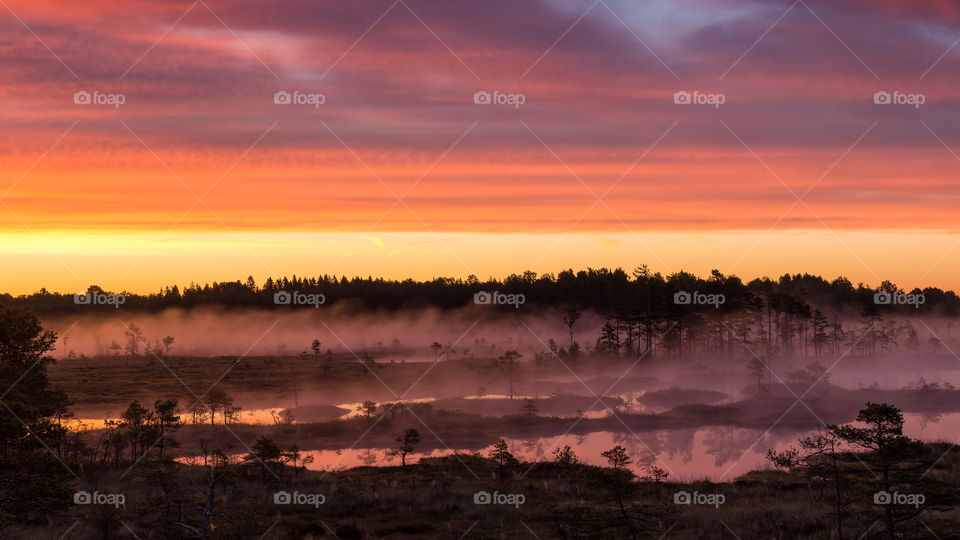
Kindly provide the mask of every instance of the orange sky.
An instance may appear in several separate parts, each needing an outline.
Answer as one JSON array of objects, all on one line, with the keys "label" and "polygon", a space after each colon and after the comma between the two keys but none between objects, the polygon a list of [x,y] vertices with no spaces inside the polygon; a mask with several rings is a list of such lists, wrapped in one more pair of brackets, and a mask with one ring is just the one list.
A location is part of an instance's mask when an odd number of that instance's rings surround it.
[{"label": "orange sky", "polygon": [[[0,22],[0,290],[21,294],[39,289],[81,290],[94,283],[109,289],[151,291],[167,284],[326,272],[394,277],[485,276],[648,263],[658,271],[733,272],[745,277],[805,271],[874,284],[888,278],[901,285],[960,288],[955,212],[960,195],[960,102],[956,98],[960,12],[950,3],[922,0],[904,12],[898,2],[751,2],[746,0],[654,2],[469,3],[360,1],[347,4],[297,1],[261,5],[230,1],[200,4],[9,2]],[[476,91],[523,95],[523,105],[474,104]],[[321,106],[273,103],[277,91],[324,96]],[[679,91],[724,96],[720,106],[674,103]],[[119,105],[74,103],[77,92],[123,96]],[[922,96],[922,104],[875,104],[876,92],[907,100]]]}]

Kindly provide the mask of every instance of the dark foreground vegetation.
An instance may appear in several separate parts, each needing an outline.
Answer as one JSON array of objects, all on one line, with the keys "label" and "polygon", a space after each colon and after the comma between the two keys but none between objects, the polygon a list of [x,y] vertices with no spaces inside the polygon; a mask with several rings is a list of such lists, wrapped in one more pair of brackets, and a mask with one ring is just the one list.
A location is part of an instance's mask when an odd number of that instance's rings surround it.
[{"label": "dark foreground vegetation", "polygon": [[[676,483],[654,465],[638,477],[628,468],[632,458],[619,446],[604,452],[609,467],[583,466],[569,448],[558,448],[550,462],[519,463],[503,443],[486,455],[460,454],[442,458],[426,458],[414,463],[417,433],[397,436],[397,451],[405,453],[406,466],[364,467],[329,472],[305,471],[294,450],[282,450],[266,437],[257,442],[249,456],[232,460],[213,449],[202,465],[183,465],[152,451],[132,469],[126,459],[116,466],[65,459],[68,467],[81,477],[76,482],[62,474],[59,489],[51,477],[32,476],[31,482],[4,485],[5,496],[19,496],[23,506],[4,506],[3,533],[18,538],[121,538],[135,535],[141,538],[525,538],[791,538],[960,538],[957,484],[960,479],[960,452],[944,444],[922,445],[900,439],[894,430],[882,436],[879,450],[833,450],[822,440],[804,441],[803,450],[772,457],[788,470],[754,472],[728,483]],[[74,505],[74,485],[92,503]],[[896,503],[877,504],[877,493],[890,493]],[[45,500],[36,496],[37,483],[48,488]],[[876,434],[885,427],[874,424],[865,433]],[[922,504],[913,507],[917,495],[923,495]],[[845,433],[843,426],[824,433]]]},{"label": "dark foreground vegetation", "polygon": [[[727,538],[960,538],[960,452],[949,444],[924,444],[904,436],[901,410],[884,403],[866,403],[853,424],[823,426],[818,434],[800,440],[796,449],[770,454],[770,461],[781,470],[756,471],[729,483],[675,483],[654,461],[634,470],[634,458],[620,445],[602,452],[607,467],[588,466],[567,446],[555,449],[549,462],[520,463],[503,439],[484,455],[463,453],[416,461],[422,434],[412,426],[394,430],[392,446],[402,465],[313,472],[295,442],[279,442],[263,427],[244,455],[228,454],[210,441],[199,441],[202,453],[193,465],[173,459],[187,418],[198,413],[197,408],[182,409],[177,400],[158,400],[149,407],[134,402],[91,443],[84,435],[64,426],[71,402],[65,391],[50,384],[47,375],[54,335],[44,330],[31,314],[0,308],[0,386],[6,389],[0,401],[0,536],[14,538],[465,538]],[[227,410],[227,401],[207,398],[211,424]],[[362,405],[368,423],[391,411],[371,402]],[[397,405],[415,415],[417,405]],[[389,425],[408,419],[400,411]]]}]

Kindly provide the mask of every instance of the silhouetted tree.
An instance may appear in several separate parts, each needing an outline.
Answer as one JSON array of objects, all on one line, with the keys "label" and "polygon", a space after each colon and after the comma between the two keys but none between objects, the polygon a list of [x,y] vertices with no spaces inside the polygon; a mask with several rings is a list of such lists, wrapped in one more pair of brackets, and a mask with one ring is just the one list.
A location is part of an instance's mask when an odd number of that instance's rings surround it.
[{"label": "silhouetted tree", "polygon": [[400,445],[395,449],[393,451],[395,455],[399,455],[401,459],[402,468],[405,468],[405,464],[406,456],[415,451],[413,445],[420,442],[419,434],[417,430],[409,428],[394,440]]},{"label": "silhouetted tree", "polygon": [[357,408],[357,411],[362,413],[368,418],[372,418],[376,412],[378,406],[376,401],[367,400],[362,402]]},{"label": "silhouetted tree", "polygon": [[159,436],[158,447],[160,455],[162,458],[166,442],[174,447],[178,447],[179,443],[172,439],[168,441],[168,437],[170,433],[182,426],[178,409],[178,401],[174,399],[156,400],[153,413],[152,418],[156,425]]},{"label": "silhouetted tree", "polygon": [[498,478],[502,479],[504,476],[504,470],[517,464],[517,460],[509,450],[508,444],[501,438],[494,446],[488,454],[489,458],[496,462],[498,466]]},{"label": "silhouetted tree", "polygon": [[522,407],[522,411],[528,416],[534,416],[538,414],[539,410],[534,400],[530,399],[527,399]]},{"label": "silhouetted tree", "polygon": [[74,491],[72,473],[40,441],[53,448],[60,448],[66,433],[65,428],[50,419],[57,415],[62,417],[67,403],[66,394],[50,386],[47,376],[47,368],[56,362],[48,353],[53,350],[57,339],[54,333],[43,329],[36,317],[28,313],[0,306],[0,386],[4,390],[0,410],[0,513],[0,523],[8,523],[14,520],[30,522],[49,519],[51,513],[66,507],[70,501],[70,493]]},{"label": "silhouetted tree", "polygon": [[163,337],[162,341],[164,356],[168,356],[171,348],[175,340],[173,336],[168,336]]},{"label": "silhouetted tree", "polygon": [[573,328],[576,322],[580,319],[582,315],[578,308],[571,306],[564,309],[562,317],[563,323],[568,327],[569,333],[570,347],[574,346]]},{"label": "silhouetted tree", "polygon": [[809,477],[828,479],[833,482],[834,489],[833,496],[833,509],[836,522],[837,540],[843,540],[844,536],[843,529],[844,510],[843,491],[844,476],[842,472],[841,455],[843,441],[834,430],[819,426],[816,434],[799,439],[800,449],[792,448],[779,452],[769,450],[767,455],[769,460],[776,466],[793,470],[803,470]]},{"label": "silhouetted tree", "polygon": [[[896,485],[919,479],[919,475],[913,477],[907,463],[917,458],[924,450],[923,445],[903,435],[904,418],[899,408],[889,404],[868,402],[858,414],[856,420],[867,425],[863,427],[851,425],[831,425],[828,429],[840,439],[849,444],[858,446],[869,451],[864,457],[864,464],[871,468],[877,480],[877,487],[885,493],[894,493]],[[913,509],[900,509],[892,504],[884,504],[883,509],[883,519],[888,537],[892,540],[896,539],[895,524],[916,517],[922,511],[922,507]]]},{"label": "silhouetted tree", "polygon": [[623,469],[632,462],[632,460],[623,447],[618,445],[613,448],[605,451],[601,453],[601,456],[606,459],[610,466],[616,469]]},{"label": "silhouetted tree", "polygon": [[579,458],[568,444],[563,446],[555,448],[553,452],[554,459],[557,464],[564,466],[571,466],[579,463]]},{"label": "silhouetted tree", "polygon": [[508,371],[509,385],[509,398],[512,400],[514,396],[513,387],[513,381],[514,369],[518,364],[517,359],[523,355],[514,350],[510,350],[503,353],[505,354],[497,359],[506,366]]}]

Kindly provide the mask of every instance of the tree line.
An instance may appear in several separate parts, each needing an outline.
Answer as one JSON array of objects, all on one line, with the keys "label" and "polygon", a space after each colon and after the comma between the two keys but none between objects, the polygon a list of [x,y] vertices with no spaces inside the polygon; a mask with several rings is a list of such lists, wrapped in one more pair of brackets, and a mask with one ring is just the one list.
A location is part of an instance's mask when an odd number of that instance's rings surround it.
[{"label": "tree line", "polygon": [[[523,307],[575,307],[607,314],[638,305],[651,312],[667,313],[678,310],[673,295],[680,292],[724,295],[725,303],[716,308],[721,312],[739,309],[759,299],[764,299],[785,314],[803,310],[797,303],[804,302],[834,311],[859,312],[872,305],[880,312],[910,313],[914,306],[892,304],[875,306],[874,295],[879,291],[924,294],[923,312],[953,317],[960,315],[960,299],[954,291],[945,291],[935,287],[917,288],[907,291],[886,280],[875,288],[862,283],[854,284],[842,276],[832,280],[809,274],[786,274],[777,279],[765,277],[745,282],[738,277],[713,270],[707,278],[681,271],[664,275],[643,265],[631,271],[603,268],[540,274],[529,271],[499,279],[482,280],[472,275],[465,279],[441,278],[424,281],[326,275],[314,277],[272,277],[259,284],[253,279],[203,284],[192,283],[182,289],[176,285],[163,287],[154,294],[138,294],[119,291],[125,298],[121,309],[129,311],[159,311],[174,307],[187,309],[205,306],[232,308],[296,309],[296,306],[275,304],[275,294],[281,292],[324,295],[327,305],[346,302],[356,309],[395,310],[428,306],[451,310],[474,302],[474,294],[482,291],[524,295],[526,302]],[[39,315],[85,312],[89,310],[114,311],[115,305],[76,304],[73,294],[56,293],[42,289],[32,294],[15,296],[0,293],[0,305],[28,310]],[[92,285],[87,292],[106,293],[100,286]]]}]

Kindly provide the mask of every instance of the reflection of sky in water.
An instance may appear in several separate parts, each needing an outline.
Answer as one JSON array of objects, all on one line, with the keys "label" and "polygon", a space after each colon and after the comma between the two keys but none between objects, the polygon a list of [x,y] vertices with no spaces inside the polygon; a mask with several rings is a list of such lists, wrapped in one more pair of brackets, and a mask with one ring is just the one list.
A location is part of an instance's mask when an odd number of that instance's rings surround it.
[{"label": "reflection of sky in water", "polygon": [[[285,407],[278,408],[273,408],[241,410],[241,416],[240,423],[258,425],[274,425],[274,416],[280,413]],[[98,429],[103,428],[105,419],[118,420],[118,416],[111,414],[104,418],[89,418],[81,417],[70,419],[71,425],[88,429]],[[190,413],[181,412],[180,415],[183,422],[190,423]],[[216,424],[222,424],[222,413],[217,412]],[[209,417],[204,424],[209,423]]]},{"label": "reflection of sky in water", "polygon": [[[521,461],[550,460],[554,449],[567,443],[572,447],[582,462],[593,465],[606,465],[600,453],[618,444],[624,446],[634,461],[633,470],[642,475],[646,466],[654,464],[670,472],[673,479],[684,480],[707,478],[714,480],[730,480],[751,470],[770,467],[765,455],[769,449],[781,450],[796,444],[798,438],[808,433],[801,431],[779,430],[766,433],[760,430],[725,426],[707,426],[699,428],[692,428],[636,432],[636,436],[628,432],[598,432],[582,435],[555,436],[529,439],[507,439],[510,449]],[[399,458],[392,456],[387,448],[368,449],[316,450],[303,453],[314,458],[311,469],[347,468],[366,465],[399,465]],[[909,436],[929,441],[955,442],[960,432],[960,413],[931,414],[905,413],[905,433]],[[269,425],[274,424],[274,415],[284,408],[244,409],[240,416],[243,423]],[[640,405],[636,400],[643,392],[626,392],[619,395],[627,402],[617,410],[627,413],[656,413],[661,409]],[[408,463],[424,457],[446,456],[455,450],[486,455],[491,447],[479,450],[451,449],[442,448],[414,454],[408,457]],[[77,418],[69,421],[72,426],[83,425],[90,430],[104,427],[104,418]],[[592,410],[583,415],[588,418],[601,418],[611,413],[598,403]],[[337,405],[350,411],[343,418],[355,416],[359,402]],[[492,394],[482,397],[467,395],[466,399],[500,399],[508,397]],[[434,397],[404,400],[409,403],[434,401]],[[525,396],[514,396],[521,402]]]},{"label": "reflection of sky in water", "polygon": [[[795,445],[798,438],[808,433],[799,431],[776,431],[765,433],[760,430],[723,426],[711,426],[695,429],[682,429],[636,432],[636,437],[630,433],[607,432],[526,439],[506,439],[512,453],[522,461],[553,460],[552,451],[559,446],[570,445],[584,464],[607,465],[600,453],[617,445],[624,446],[634,461],[632,469],[642,476],[646,465],[656,465],[670,472],[673,480],[709,479],[714,481],[729,480],[752,470],[770,467],[765,455],[769,449],[781,450]],[[314,457],[310,469],[325,470],[365,466],[379,466],[400,465],[400,459],[390,454],[389,448],[303,451],[303,455]],[[931,441],[943,440],[953,443],[960,432],[960,412],[935,415],[909,413],[905,415],[905,433],[909,436]],[[408,455],[408,463],[414,463],[422,457],[438,457],[451,454],[450,450],[442,448]],[[479,450],[464,450],[465,453],[479,452],[486,457],[492,445]]]}]

